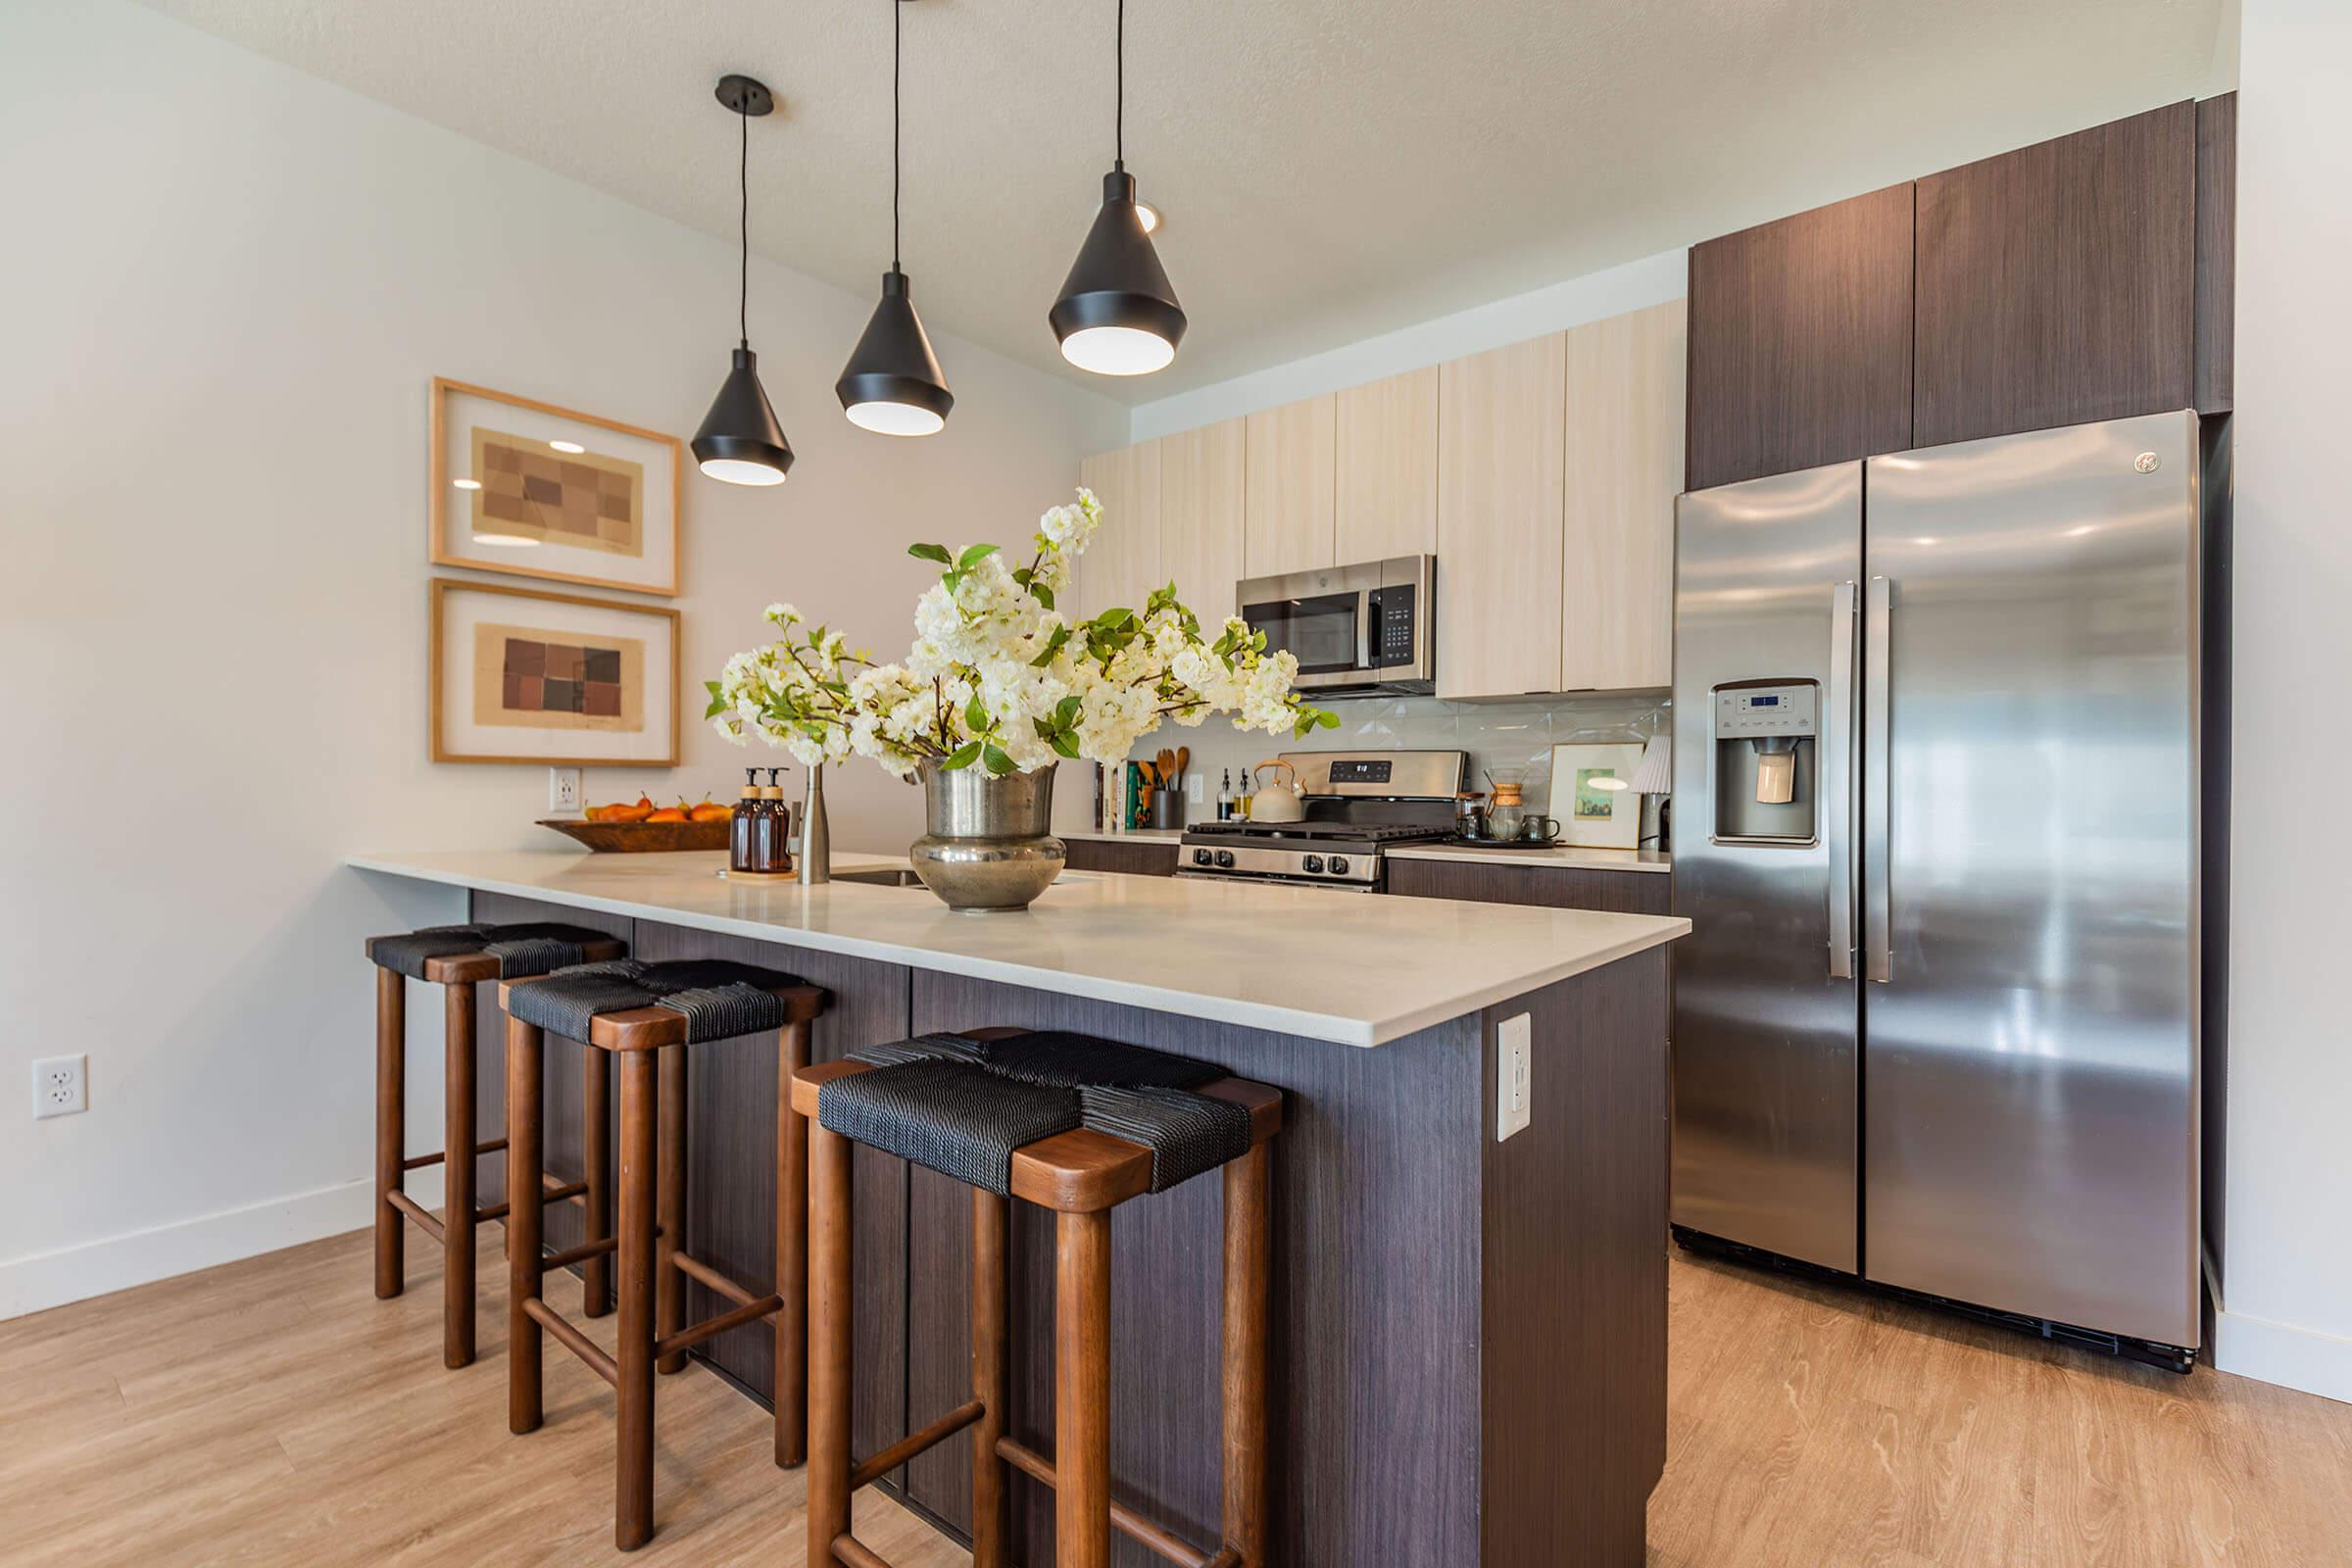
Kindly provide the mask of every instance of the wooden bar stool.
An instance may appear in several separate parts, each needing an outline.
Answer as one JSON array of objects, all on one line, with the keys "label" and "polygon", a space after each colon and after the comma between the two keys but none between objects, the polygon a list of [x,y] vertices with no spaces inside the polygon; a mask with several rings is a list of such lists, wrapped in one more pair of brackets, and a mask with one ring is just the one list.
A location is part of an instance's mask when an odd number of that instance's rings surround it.
[{"label": "wooden bar stool", "polygon": [[[624,956],[627,945],[601,931],[564,924],[534,922],[435,927],[367,941],[368,956],[378,966],[376,1021],[376,1142],[374,1221],[375,1296],[386,1300],[403,1293],[405,1225],[412,1220],[444,1249],[444,1361],[452,1369],[469,1365],[475,1350],[475,1226],[509,1213],[510,1203],[475,1205],[475,1158],[507,1147],[504,1138],[476,1144],[475,986],[484,981],[544,974],[558,967]],[[405,1153],[405,1001],[409,978],[443,986],[445,1016],[445,1131],[442,1151],[410,1158]],[[592,1137],[586,1182],[549,1185],[546,1198],[585,1201],[590,1235],[607,1233],[600,1137]],[[406,1171],[445,1164],[444,1215],[438,1218],[404,1193]],[[601,1130],[603,1122],[590,1083],[590,1127]]]},{"label": "wooden bar stool", "polygon": [[[1006,1465],[1054,1490],[1058,1568],[1108,1568],[1113,1528],[1184,1568],[1259,1568],[1266,1544],[1266,1366],[1270,1275],[1269,1143],[1282,1124],[1281,1092],[1206,1065],[1081,1037],[1001,1029],[903,1043],[795,1072],[794,1107],[810,1122],[809,1441],[807,1503],[808,1568],[890,1568],[851,1534],[852,1493],[967,1427],[972,1434],[973,1568],[1010,1568]],[[1223,1387],[1223,1538],[1214,1551],[1199,1550],[1110,1499],[1110,1211],[1122,1202],[1219,1167],[1224,1181],[1222,1380]],[[860,1463],[850,1456],[853,1330],[851,1153],[862,1141],[972,1184],[972,1399]],[[1042,1455],[1006,1435],[1009,1218],[1014,1197],[1056,1213],[1054,1456]],[[973,1148],[1051,1111],[1037,1089],[1074,1094],[1081,1107],[1059,1130],[1010,1147]],[[1190,1069],[1156,1077],[1153,1064],[1119,1065],[1142,1057]]]},{"label": "wooden bar stool", "polygon": [[[622,959],[500,988],[507,1023],[509,1184],[513,1193],[535,1193],[542,1182],[543,1033],[586,1043],[598,1073],[614,1056],[620,1065],[617,1234],[542,1257],[540,1204],[517,1200],[510,1217],[510,1428],[522,1435],[543,1424],[542,1330],[552,1335],[614,1389],[616,1395],[615,1543],[624,1551],[643,1544],[653,1534],[654,1375],[683,1370],[688,1348],[727,1330],[763,1319],[774,1326],[774,1458],[780,1468],[800,1463],[805,1444],[806,1123],[792,1110],[791,1074],[808,1059],[812,1021],[826,1005],[826,993],[788,974],[719,959],[649,963]],[[686,1251],[688,1045],[777,1031],[776,1273],[773,1290],[756,1293]],[[618,1270],[617,1355],[609,1355],[542,1298],[544,1270],[612,1254]],[[686,1281],[692,1277],[736,1305],[697,1324],[683,1325]]]}]

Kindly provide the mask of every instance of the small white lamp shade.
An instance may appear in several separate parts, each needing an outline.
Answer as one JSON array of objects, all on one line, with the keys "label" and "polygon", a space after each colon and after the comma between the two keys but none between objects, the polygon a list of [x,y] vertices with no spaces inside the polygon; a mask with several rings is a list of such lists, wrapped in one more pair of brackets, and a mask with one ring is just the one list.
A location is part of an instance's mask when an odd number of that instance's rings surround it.
[{"label": "small white lamp shade", "polygon": [[1633,790],[1645,795],[1671,795],[1673,788],[1672,744],[1669,735],[1660,732],[1647,741],[1631,782]]}]

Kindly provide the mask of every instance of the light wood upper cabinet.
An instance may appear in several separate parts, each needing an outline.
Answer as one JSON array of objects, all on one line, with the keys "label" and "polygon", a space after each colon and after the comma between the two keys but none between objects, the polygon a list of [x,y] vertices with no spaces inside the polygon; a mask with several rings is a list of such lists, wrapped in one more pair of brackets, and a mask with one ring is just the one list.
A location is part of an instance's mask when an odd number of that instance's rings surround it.
[{"label": "light wood upper cabinet", "polygon": [[1174,581],[1180,601],[1197,613],[1206,628],[1235,613],[1237,583],[1244,574],[1244,510],[1246,444],[1244,420],[1237,418],[1162,437],[1159,441],[1158,569],[1152,587]]},{"label": "light wood upper cabinet", "polygon": [[1335,524],[1336,399],[1330,394],[1247,416],[1244,464],[1245,577],[1258,577],[1338,565]]},{"label": "light wood upper cabinet", "polygon": [[1439,696],[1487,697],[1557,690],[1561,675],[1565,335],[1556,333],[1441,366],[1438,478]]},{"label": "light wood upper cabinet", "polygon": [[1335,477],[1336,545],[1334,564],[1349,564],[1437,551],[1440,368],[1430,367],[1343,390],[1335,395],[1336,472]]},{"label": "light wood upper cabinet", "polygon": [[1153,440],[1081,461],[1080,483],[1095,492],[1103,510],[1103,520],[1087,552],[1076,563],[1073,582],[1075,603],[1059,607],[1075,620],[1116,606],[1140,609],[1158,580],[1161,528],[1161,442]]},{"label": "light wood upper cabinet", "polygon": [[1566,690],[1662,687],[1672,684],[1674,505],[1684,472],[1686,303],[1675,301],[1571,329],[1565,335],[1565,491],[1560,688]]}]

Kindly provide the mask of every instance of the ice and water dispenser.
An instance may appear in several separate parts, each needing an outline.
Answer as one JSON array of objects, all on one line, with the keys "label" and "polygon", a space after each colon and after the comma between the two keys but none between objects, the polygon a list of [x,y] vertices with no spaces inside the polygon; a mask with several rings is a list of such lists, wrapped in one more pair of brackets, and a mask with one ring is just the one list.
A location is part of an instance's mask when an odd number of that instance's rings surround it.
[{"label": "ice and water dispenser", "polygon": [[1719,843],[1812,844],[1818,837],[1820,686],[1814,681],[1737,682],[1714,688],[1715,809],[1712,837]]}]

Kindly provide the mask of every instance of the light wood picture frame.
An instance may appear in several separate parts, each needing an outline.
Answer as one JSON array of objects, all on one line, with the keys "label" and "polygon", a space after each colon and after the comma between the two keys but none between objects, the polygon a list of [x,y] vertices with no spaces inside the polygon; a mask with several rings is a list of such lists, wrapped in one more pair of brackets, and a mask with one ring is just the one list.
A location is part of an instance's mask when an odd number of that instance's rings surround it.
[{"label": "light wood picture frame", "polygon": [[681,582],[685,449],[675,436],[451,378],[432,378],[428,412],[428,558],[433,564],[674,598]]},{"label": "light wood picture frame", "polygon": [[[1634,849],[1638,846],[1642,796],[1630,787],[1644,747],[1637,742],[1559,742],[1552,747],[1549,814],[1557,821],[1561,843],[1582,847]],[[1590,787],[1595,776],[1621,780],[1625,787],[1605,790]]]},{"label": "light wood picture frame", "polygon": [[429,582],[428,679],[428,754],[431,761],[567,766],[673,767],[679,764],[682,739],[680,613],[676,609],[449,578]]}]

